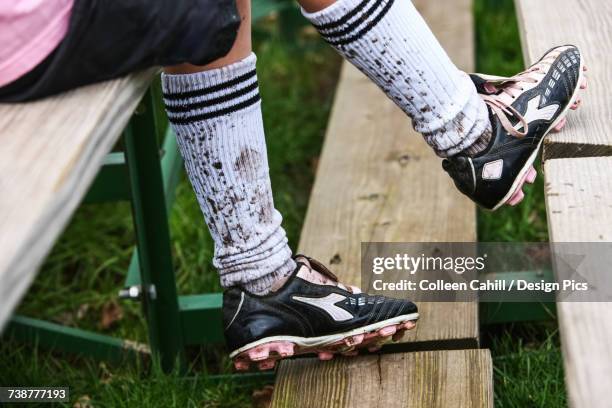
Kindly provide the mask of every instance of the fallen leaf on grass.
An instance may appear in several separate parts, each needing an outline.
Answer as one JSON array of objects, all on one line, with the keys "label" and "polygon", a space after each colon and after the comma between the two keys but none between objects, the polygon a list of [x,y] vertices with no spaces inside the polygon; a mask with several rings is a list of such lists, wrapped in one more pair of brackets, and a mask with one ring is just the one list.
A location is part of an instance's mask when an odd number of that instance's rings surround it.
[{"label": "fallen leaf on grass", "polygon": [[103,306],[102,311],[100,326],[102,329],[106,330],[110,328],[117,322],[123,318],[123,310],[121,306],[114,300],[108,302]]},{"label": "fallen leaf on grass", "polygon": [[113,378],[113,375],[104,362],[100,362],[99,366],[100,372],[100,381],[101,383],[106,385],[110,384]]},{"label": "fallen leaf on grass", "polygon": [[73,406],[73,408],[94,408],[91,402],[91,398],[87,395],[82,395],[84,396],[80,396]]},{"label": "fallen leaf on grass", "polygon": [[90,305],[86,303],[80,305],[76,313],[76,318],[77,320],[81,320],[86,316],[88,311],[89,311]]}]

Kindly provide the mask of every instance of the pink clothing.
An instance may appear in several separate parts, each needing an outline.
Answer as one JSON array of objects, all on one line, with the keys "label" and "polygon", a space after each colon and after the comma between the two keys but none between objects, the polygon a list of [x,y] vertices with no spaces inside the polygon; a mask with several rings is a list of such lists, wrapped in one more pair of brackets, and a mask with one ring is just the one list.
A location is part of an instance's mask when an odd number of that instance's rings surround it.
[{"label": "pink clothing", "polygon": [[74,0],[0,0],[0,86],[10,83],[33,69],[41,62],[57,47],[64,37],[69,27],[70,16]]}]

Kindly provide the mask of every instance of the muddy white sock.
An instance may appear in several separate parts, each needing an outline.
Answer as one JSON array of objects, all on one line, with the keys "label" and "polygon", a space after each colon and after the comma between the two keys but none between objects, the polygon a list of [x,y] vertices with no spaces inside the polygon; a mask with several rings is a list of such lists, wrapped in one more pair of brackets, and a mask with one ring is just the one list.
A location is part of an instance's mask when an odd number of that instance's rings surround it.
[{"label": "muddy white sock", "polygon": [[310,13],[302,10],[304,16],[310,20],[328,43],[332,45],[338,52],[372,80],[412,119],[415,129],[421,133],[439,156],[454,155],[473,145],[471,152],[482,150],[481,144],[473,144],[483,135],[490,134],[490,122],[485,104],[477,94],[476,89],[467,75],[456,68],[412,3],[407,0],[339,0],[321,11]]},{"label": "muddy white sock", "polygon": [[463,153],[469,156],[474,156],[480,152],[486,149],[491,139],[492,135],[492,128],[489,122],[489,125],[481,135],[469,146],[462,150],[462,154]]},{"label": "muddy white sock", "polygon": [[285,233],[281,225],[282,217],[274,207],[269,175],[260,98],[255,67],[257,58],[252,54],[246,59],[222,68],[191,74],[161,76],[167,113],[176,135],[180,151],[184,159],[187,172],[215,244],[214,266],[218,269],[223,287],[241,284],[249,291],[260,294],[267,293],[274,282],[294,270],[295,266]]}]

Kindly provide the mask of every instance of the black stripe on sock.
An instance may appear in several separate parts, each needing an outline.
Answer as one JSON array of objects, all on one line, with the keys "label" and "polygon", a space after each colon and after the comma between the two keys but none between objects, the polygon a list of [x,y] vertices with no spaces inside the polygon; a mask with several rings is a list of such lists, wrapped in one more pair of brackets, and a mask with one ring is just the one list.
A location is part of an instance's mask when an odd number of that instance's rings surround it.
[{"label": "black stripe on sock", "polygon": [[318,31],[331,29],[336,28],[344,24],[351,18],[364,9],[367,4],[370,0],[364,0],[355,7],[355,8],[337,20],[332,22],[319,25],[313,23],[313,25]]},{"label": "black stripe on sock", "polygon": [[340,46],[348,44],[355,41],[359,39],[369,32],[387,13],[393,4],[395,0],[388,0],[384,7],[374,19],[373,19],[357,33],[351,36],[344,39],[334,40],[330,40],[324,37],[324,40],[333,46]]},{"label": "black stripe on sock", "polygon": [[241,88],[233,92],[214,98],[200,101],[192,103],[188,103],[180,105],[174,105],[174,106],[166,104],[166,109],[168,113],[175,113],[188,112],[195,109],[210,107],[230,101],[246,95],[254,90],[258,89],[258,81],[256,81],[243,88]]},{"label": "black stripe on sock", "polygon": [[262,100],[258,92],[257,94],[247,100],[220,110],[209,112],[191,116],[183,117],[173,117],[169,116],[169,121],[174,124],[180,125],[192,123],[210,119],[221,116],[226,115],[251,106]]},{"label": "black stripe on sock", "polygon": [[204,96],[211,93],[217,92],[226,88],[233,86],[250,79],[256,75],[256,71],[254,68],[253,70],[222,83],[208,87],[200,89],[189,91],[184,91],[172,93],[164,93],[164,98],[168,100],[177,100],[200,96]]},{"label": "black stripe on sock", "polygon": [[371,13],[377,9],[383,2],[383,0],[376,0],[363,14],[348,25],[344,27],[340,30],[327,33],[319,33],[328,40],[345,36],[347,34],[349,34],[354,30],[360,25],[367,22],[367,20],[371,15]]}]

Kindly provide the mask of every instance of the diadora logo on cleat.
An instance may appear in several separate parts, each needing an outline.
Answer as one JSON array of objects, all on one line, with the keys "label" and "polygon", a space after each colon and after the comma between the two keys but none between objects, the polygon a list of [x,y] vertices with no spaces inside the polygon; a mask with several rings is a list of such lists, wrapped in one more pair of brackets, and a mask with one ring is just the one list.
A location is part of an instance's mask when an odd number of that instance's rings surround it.
[{"label": "diadora logo on cleat", "polygon": [[501,178],[503,167],[503,159],[499,159],[494,161],[489,162],[484,165],[482,171],[482,179],[487,180],[497,180]]},{"label": "diadora logo on cleat", "polygon": [[[541,95],[538,95],[528,101],[527,108],[525,113],[523,117],[527,124],[537,120],[545,120],[550,121],[554,116],[559,108],[559,104],[554,104],[550,105],[540,108]],[[518,131],[524,126],[520,120],[514,127]]]},{"label": "diadora logo on cleat", "polygon": [[335,305],[337,303],[346,299],[346,297],[337,293],[332,293],[324,297],[316,298],[297,296],[291,297],[295,300],[318,308],[324,311],[332,317],[336,321],[344,321],[352,319],[353,315],[344,309]]}]

